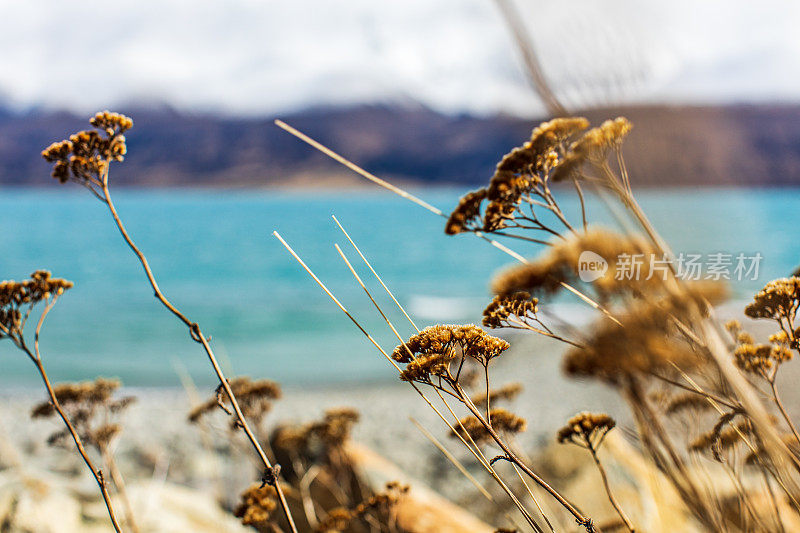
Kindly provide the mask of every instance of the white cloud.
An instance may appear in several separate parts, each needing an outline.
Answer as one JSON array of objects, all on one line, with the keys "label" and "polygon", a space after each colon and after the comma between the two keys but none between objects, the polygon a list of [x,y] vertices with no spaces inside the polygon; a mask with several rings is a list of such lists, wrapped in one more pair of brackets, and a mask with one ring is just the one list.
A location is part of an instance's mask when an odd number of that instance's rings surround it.
[{"label": "white cloud", "polygon": [[[317,104],[416,100],[443,111],[539,113],[542,107],[528,87],[511,40],[491,0],[176,0],[145,0],[64,2],[59,0],[0,0],[0,94],[17,106],[66,107],[83,112],[137,100],[156,100],[184,109],[266,114]],[[676,100],[697,101],[780,99],[797,100],[800,95],[800,41],[795,35],[800,16],[800,2],[768,0],[756,4],[745,0],[676,0],[656,3],[637,0],[564,0],[557,2],[519,0],[518,4],[542,58],[546,72],[571,106],[620,101]]]}]

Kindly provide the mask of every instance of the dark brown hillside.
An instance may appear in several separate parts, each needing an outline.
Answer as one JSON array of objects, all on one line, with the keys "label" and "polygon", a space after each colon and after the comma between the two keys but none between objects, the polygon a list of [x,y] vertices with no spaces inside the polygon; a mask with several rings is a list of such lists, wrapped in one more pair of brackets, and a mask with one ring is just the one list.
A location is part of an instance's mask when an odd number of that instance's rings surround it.
[{"label": "dark brown hillside", "polygon": [[[651,106],[589,111],[587,115],[595,122],[624,113],[636,125],[624,152],[634,181],[639,186],[712,186],[735,185],[766,186],[800,185],[800,106],[665,107]],[[124,165],[118,166],[113,177],[119,185],[138,186],[251,187],[290,185],[294,184],[328,186],[341,184],[346,171],[274,126],[269,118],[247,119],[182,114],[172,111],[121,109],[134,117],[135,127],[128,136],[130,154]],[[526,138],[537,121],[502,116],[484,117],[443,115],[424,108],[366,106],[346,109],[315,109],[280,117],[374,172],[394,178],[428,183],[476,185],[485,182],[498,158]],[[86,118],[63,113],[32,112],[22,116],[0,111],[0,185],[48,186],[48,167],[39,157],[39,152],[50,142],[86,125]]]}]

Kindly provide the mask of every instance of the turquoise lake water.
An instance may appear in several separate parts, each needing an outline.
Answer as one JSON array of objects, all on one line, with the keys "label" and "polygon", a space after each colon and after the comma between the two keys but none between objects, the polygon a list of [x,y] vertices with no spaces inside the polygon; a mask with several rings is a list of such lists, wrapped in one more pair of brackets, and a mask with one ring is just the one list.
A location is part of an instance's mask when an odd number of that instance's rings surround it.
[{"label": "turquoise lake water", "polygon": [[[383,360],[270,234],[276,228],[356,316],[390,349],[396,344],[332,246],[336,243],[351,252],[329,216],[335,213],[420,325],[438,322],[477,322],[487,301],[487,281],[495,270],[514,261],[500,251],[469,235],[448,238],[443,232],[443,220],[400,198],[379,190],[338,192],[116,191],[115,202],[133,237],[147,255],[165,294],[209,335],[225,368],[235,373],[275,379],[287,384],[388,380],[394,377]],[[121,240],[105,207],[82,189],[0,190],[0,279],[20,279],[39,267],[76,282],[49,316],[41,341],[46,363],[54,380],[89,379],[99,375],[118,376],[128,385],[178,385],[178,369],[186,369],[198,383],[213,382],[202,348],[190,341],[186,329],[155,301],[137,261]],[[788,275],[800,262],[800,190],[680,190],[639,192],[638,197],[648,216],[677,253],[762,253],[759,280],[733,284],[735,299],[744,301],[768,279]],[[35,383],[32,365],[7,341],[0,341],[0,382],[5,385]],[[449,211],[463,191],[436,189],[416,192],[433,204]],[[510,241],[515,250],[534,256],[536,247]],[[590,212],[608,220],[600,205],[590,204]],[[565,310],[579,309],[573,300],[560,301]]]}]

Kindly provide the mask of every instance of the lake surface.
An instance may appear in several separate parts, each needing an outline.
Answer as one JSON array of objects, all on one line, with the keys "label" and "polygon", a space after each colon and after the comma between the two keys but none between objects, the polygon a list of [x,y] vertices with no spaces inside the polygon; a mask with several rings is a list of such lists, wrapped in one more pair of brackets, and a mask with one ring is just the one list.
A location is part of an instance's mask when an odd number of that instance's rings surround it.
[{"label": "lake surface", "polygon": [[[273,378],[287,384],[393,380],[386,363],[271,235],[276,228],[342,301],[388,349],[397,344],[332,246],[338,242],[357,265],[355,255],[329,216],[335,213],[420,325],[442,322],[477,322],[488,299],[487,283],[493,272],[514,260],[469,234],[450,238],[443,233],[443,220],[400,198],[379,190],[336,192],[116,191],[114,201],[131,234],[146,254],[165,294],[210,336],[224,367],[231,373]],[[67,187],[56,190],[0,190],[0,279],[20,279],[39,267],[76,282],[49,316],[42,337],[42,349],[53,380],[89,379],[99,375],[118,376],[128,385],[178,385],[180,373],[186,371],[200,384],[214,381],[201,347],[190,341],[185,327],[156,302],[136,259],[122,241],[105,207],[83,190]],[[745,301],[769,279],[788,275],[800,262],[800,190],[739,190],[643,191],[637,195],[646,213],[677,253],[762,253],[759,279],[733,284],[735,299]],[[0,342],[0,381],[3,385],[35,383],[33,366],[6,340]],[[447,212],[463,191],[436,189],[416,193]],[[537,247],[513,241],[508,244],[525,255],[535,255]],[[579,310],[576,301],[562,298],[559,305],[568,310]],[[600,205],[590,204],[590,212],[610,220]],[[388,303],[405,335],[409,331]],[[364,280],[368,273],[359,265]]]}]

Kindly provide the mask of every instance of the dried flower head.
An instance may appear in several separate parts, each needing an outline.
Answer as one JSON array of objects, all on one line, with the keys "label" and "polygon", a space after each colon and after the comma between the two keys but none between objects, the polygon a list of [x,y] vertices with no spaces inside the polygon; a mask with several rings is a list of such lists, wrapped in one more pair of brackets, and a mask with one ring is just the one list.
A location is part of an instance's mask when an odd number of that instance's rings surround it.
[{"label": "dried flower head", "polygon": [[[274,400],[280,399],[282,394],[279,384],[269,380],[252,380],[247,376],[235,378],[229,381],[229,385],[238,402],[244,416],[259,423],[270,411]],[[191,410],[188,417],[191,422],[196,423],[205,415],[218,409],[222,409],[230,414],[228,407],[230,400],[223,387],[219,386],[216,390],[214,396]],[[234,419],[231,423],[232,429],[237,429],[238,425]]]},{"label": "dried flower head", "polygon": [[713,406],[705,396],[692,392],[677,394],[668,399],[665,409],[666,415],[672,415],[688,411],[698,412],[699,411],[709,411]]},{"label": "dried flower head", "polygon": [[[119,380],[99,378],[90,382],[60,384],[54,387],[54,392],[60,406],[67,415],[82,439],[99,450],[106,449],[121,431],[121,427],[114,419],[122,412],[136,399],[128,396],[114,401],[113,396],[121,384]],[[56,412],[51,402],[43,402],[33,407],[30,418],[49,418],[55,416]],[[51,445],[64,444],[64,439],[70,435],[65,429],[51,435],[48,440]]]},{"label": "dried flower head", "polygon": [[277,490],[271,485],[260,486],[255,483],[242,493],[240,501],[234,511],[234,515],[241,519],[242,525],[257,527],[264,527],[268,525],[270,521],[271,514],[278,506]]},{"label": "dried flower head", "polygon": [[734,447],[737,443],[741,441],[741,437],[735,428],[731,427],[727,427],[718,431],[712,430],[702,434],[692,441],[689,445],[689,450],[696,452],[709,452],[719,461],[721,461],[721,452],[728,450]]},{"label": "dried flower head", "polygon": [[725,323],[725,327],[728,332],[735,336],[742,330],[742,326],[740,321],[733,319]]},{"label": "dried flower head", "polygon": [[342,531],[348,528],[353,521],[363,518],[368,514],[376,515],[372,523],[382,524],[387,522],[386,516],[392,509],[409,490],[409,486],[394,482],[388,482],[384,491],[375,494],[351,508],[339,507],[328,512],[328,516],[317,526],[317,531],[324,532]]},{"label": "dried flower head", "polygon": [[[546,184],[552,172],[559,164],[568,144],[582,131],[588,127],[588,121],[583,118],[559,118],[541,124],[533,130],[530,140],[504,156],[499,163],[487,187],[465,195],[450,216],[445,227],[446,234],[455,234],[468,231],[492,232],[506,227],[525,228],[544,230],[541,221],[533,214],[530,199],[536,197],[543,199],[548,210],[556,205]],[[485,199],[487,203],[482,215],[480,210]],[[531,208],[530,214],[523,207]]]},{"label": "dried flower head", "polygon": [[96,114],[90,121],[95,130],[82,131],[72,135],[69,139],[54,143],[42,152],[42,156],[49,162],[54,164],[52,176],[63,183],[71,180],[88,187],[98,195],[96,187],[100,187],[105,173],[111,161],[123,161],[127,150],[124,132],[133,126],[132,119],[123,115],[106,111]]},{"label": "dried flower head", "polygon": [[565,426],[558,431],[557,438],[558,442],[562,444],[568,442],[584,447],[595,450],[599,447],[608,432],[615,427],[616,423],[609,415],[600,413],[598,414],[582,412],[570,419]]},{"label": "dried flower head", "polygon": [[622,116],[612,120],[608,120],[599,126],[588,131],[578,140],[573,143],[565,156],[562,164],[554,171],[552,178],[554,182],[583,177],[579,174],[581,167],[586,163],[592,163],[598,166],[604,164],[611,150],[619,150],[622,143],[632,128],[632,124]]},{"label": "dried flower head", "polygon": [[734,425],[734,421],[740,413],[733,411],[721,415],[711,430],[700,435],[689,444],[689,450],[696,452],[709,452],[719,462],[723,462],[722,453],[731,449],[740,442],[742,442],[742,437],[750,431],[751,427],[749,423],[746,419]]},{"label": "dried flower head", "polygon": [[358,411],[352,408],[345,407],[343,408],[336,408],[327,410],[322,421],[312,425],[311,430],[327,445],[333,447],[342,445],[350,436],[352,428],[360,419],[360,415]]},{"label": "dried flower head", "polygon": [[532,296],[527,292],[517,292],[509,295],[498,295],[494,297],[492,301],[486,308],[483,313],[483,325],[490,328],[509,327],[509,318],[524,319],[529,316],[534,317],[537,312],[538,299]]},{"label": "dried flower head", "polygon": [[[517,434],[525,431],[527,427],[526,420],[502,408],[495,408],[490,411],[490,424],[493,431],[498,434]],[[455,426],[455,431],[465,439],[469,437],[477,444],[483,444],[493,442],[493,438],[490,431],[483,422],[474,416],[469,416],[460,420],[458,425]]]},{"label": "dried flower head", "polygon": [[59,278],[53,278],[50,272],[45,270],[38,270],[31,274],[30,279],[19,281],[0,281],[0,338],[9,337],[15,340],[21,339],[26,321],[33,307],[38,303],[58,297],[73,286],[72,282]]},{"label": "dried flower head", "polygon": [[676,328],[675,319],[680,318],[691,325],[696,319],[687,305],[686,294],[666,297],[659,301],[648,299],[635,302],[628,307],[627,312],[616,316],[616,321],[604,317],[595,331],[582,347],[573,348],[564,355],[563,367],[567,375],[599,378],[611,384],[618,384],[633,376],[647,376],[654,373],[673,374],[676,366],[684,370],[690,370],[702,365],[707,359],[707,353],[686,341]]},{"label": "dried flower head", "polygon": [[437,325],[428,327],[411,337],[403,344],[396,347],[392,354],[394,361],[408,364],[401,374],[402,380],[425,382],[432,376],[442,376],[447,373],[449,364],[453,361],[469,358],[485,366],[510,346],[506,341],[490,335],[475,325]]},{"label": "dried flower head", "polygon": [[754,318],[768,318],[777,320],[793,317],[800,305],[800,277],[792,277],[773,280],[754,296],[754,301],[745,308],[745,315]]},{"label": "dried flower head", "polygon": [[733,352],[735,364],[744,371],[760,375],[766,377],[771,369],[794,358],[791,348],[792,342],[784,331],[769,336],[770,344],[757,344],[752,336],[748,332],[740,331],[737,336],[737,345]]},{"label": "dried flower head", "polygon": [[481,204],[486,197],[487,193],[487,189],[479,189],[468,193],[459,200],[459,203],[448,218],[445,228],[445,233],[449,235],[453,235],[469,230],[468,228],[478,227],[480,223],[480,210]]},{"label": "dried flower head", "polygon": [[[489,395],[489,401],[491,405],[498,401],[512,401],[522,392],[523,388],[522,383],[509,383],[499,388],[490,390]],[[486,393],[484,392],[473,396],[471,400],[474,405],[481,405],[486,403],[487,397]]]},{"label": "dried flower head", "polygon": [[316,455],[319,447],[326,455],[332,450],[340,447],[349,439],[353,427],[360,419],[360,415],[357,410],[347,407],[328,409],[321,420],[305,424],[288,424],[279,426],[272,432],[271,442],[273,447],[280,450],[290,450],[303,456],[309,456]]}]

